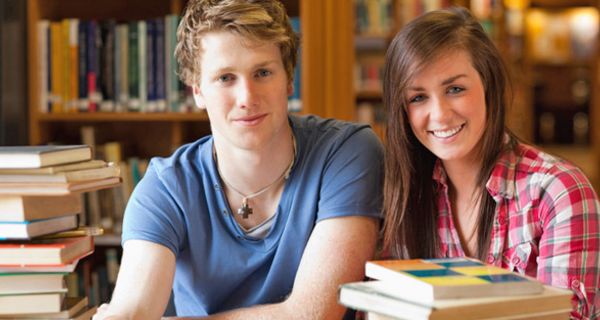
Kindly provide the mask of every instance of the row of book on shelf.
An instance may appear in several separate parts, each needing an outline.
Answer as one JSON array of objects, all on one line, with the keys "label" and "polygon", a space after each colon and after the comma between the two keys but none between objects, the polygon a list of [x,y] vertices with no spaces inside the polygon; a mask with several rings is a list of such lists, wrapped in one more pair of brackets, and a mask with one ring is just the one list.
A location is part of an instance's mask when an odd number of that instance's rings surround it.
[{"label": "row of book on shelf", "polygon": [[[199,111],[194,106],[191,89],[182,83],[177,76],[177,62],[174,55],[176,44],[176,31],[181,17],[172,14],[162,17],[121,23],[113,19],[105,20],[87,20],[68,18],[59,21],[41,20],[37,22],[38,52],[38,72],[40,87],[40,113],[105,112],[188,112]],[[294,93],[289,99],[289,111],[301,111],[300,92],[300,66],[298,66],[294,79]],[[300,21],[298,17],[292,17],[291,22],[296,32],[300,32]]]},{"label": "row of book on shelf", "polygon": [[441,259],[387,260],[375,260],[367,262],[365,269],[366,276],[371,280],[344,284],[339,288],[339,302],[343,305],[366,313],[369,320],[378,319],[442,319],[446,320],[493,319],[528,319],[549,320],[568,319],[571,311],[571,291],[548,286],[535,279],[506,269],[485,264],[478,260],[470,258],[447,258]]},{"label": "row of book on shelf", "polygon": [[164,17],[120,23],[113,19],[105,20],[84,20],[69,18],[58,21],[39,20],[37,26],[40,92],[40,111],[53,113],[74,112],[170,111],[175,112],[192,110],[191,93],[176,76],[177,63],[173,53],[176,43],[176,29],[180,18],[176,15],[168,15]]},{"label": "row of book on shelf", "polygon": [[84,145],[70,146],[40,146],[0,147],[0,318],[23,319],[90,319],[96,308],[90,305],[87,297],[73,292],[67,297],[67,279],[73,279],[72,274],[79,261],[94,251],[94,235],[102,234],[102,230],[82,225],[80,219],[82,207],[81,194],[118,186],[121,180],[119,168],[103,161],[92,160],[91,147]]}]

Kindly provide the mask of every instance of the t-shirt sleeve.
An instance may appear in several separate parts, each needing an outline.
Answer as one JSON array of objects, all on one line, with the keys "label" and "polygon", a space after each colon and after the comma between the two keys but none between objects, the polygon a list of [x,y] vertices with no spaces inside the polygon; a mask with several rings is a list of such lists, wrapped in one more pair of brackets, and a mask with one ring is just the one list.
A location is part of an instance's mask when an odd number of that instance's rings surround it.
[{"label": "t-shirt sleeve", "polygon": [[370,128],[365,127],[348,136],[333,153],[327,162],[323,174],[320,192],[319,207],[317,221],[334,217],[360,215],[381,218],[383,177],[383,148],[380,141]]},{"label": "t-shirt sleeve", "polygon": [[161,172],[155,161],[153,160],[143,178],[137,185],[128,202],[124,216],[122,238],[122,244],[131,239],[144,240],[160,244],[170,249],[177,256],[183,241],[182,237],[185,233],[184,221],[176,200],[172,195],[174,194],[165,183],[164,176],[167,172]]}]

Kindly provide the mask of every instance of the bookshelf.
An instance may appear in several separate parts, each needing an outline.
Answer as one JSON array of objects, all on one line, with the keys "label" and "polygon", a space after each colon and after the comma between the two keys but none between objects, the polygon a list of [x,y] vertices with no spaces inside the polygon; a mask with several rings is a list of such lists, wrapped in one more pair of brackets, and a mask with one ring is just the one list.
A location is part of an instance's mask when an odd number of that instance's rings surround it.
[{"label": "bookshelf", "polygon": [[574,162],[587,174],[597,190],[600,186],[600,176],[597,168],[600,161],[600,109],[598,92],[598,39],[599,9],[597,1],[533,0],[524,9],[524,20],[523,72],[526,76],[529,86],[531,122],[531,140],[546,150]]}]

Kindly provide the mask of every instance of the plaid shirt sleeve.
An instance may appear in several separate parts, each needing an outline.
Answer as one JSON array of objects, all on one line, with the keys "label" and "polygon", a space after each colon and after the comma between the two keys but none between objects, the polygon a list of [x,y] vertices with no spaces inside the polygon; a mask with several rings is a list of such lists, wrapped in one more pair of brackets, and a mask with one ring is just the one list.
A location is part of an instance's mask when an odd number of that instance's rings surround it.
[{"label": "plaid shirt sleeve", "polygon": [[591,184],[580,170],[569,165],[554,167],[549,174],[545,175],[541,183],[542,192],[539,199],[538,212],[541,226],[543,230],[539,245],[539,251],[537,277],[543,282],[557,287],[570,288],[574,293],[572,318],[579,319],[596,319],[600,317],[600,204]]}]

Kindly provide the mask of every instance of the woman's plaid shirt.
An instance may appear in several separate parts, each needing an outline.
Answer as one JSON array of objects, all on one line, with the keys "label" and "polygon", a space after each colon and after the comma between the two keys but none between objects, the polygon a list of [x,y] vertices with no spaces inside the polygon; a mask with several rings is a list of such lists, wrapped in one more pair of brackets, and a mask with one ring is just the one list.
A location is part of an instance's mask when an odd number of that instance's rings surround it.
[{"label": "woman's plaid shirt", "polygon": [[[600,319],[600,205],[598,198],[589,181],[578,168],[569,163],[524,144],[517,144],[516,148],[501,155],[487,183],[487,190],[497,203],[487,260],[488,263],[535,277],[549,285],[570,289],[574,291],[572,317],[578,319]],[[450,210],[446,175],[440,161],[435,166],[433,177],[438,183],[438,206],[439,210],[438,231],[442,245],[440,257],[465,256]]]}]

